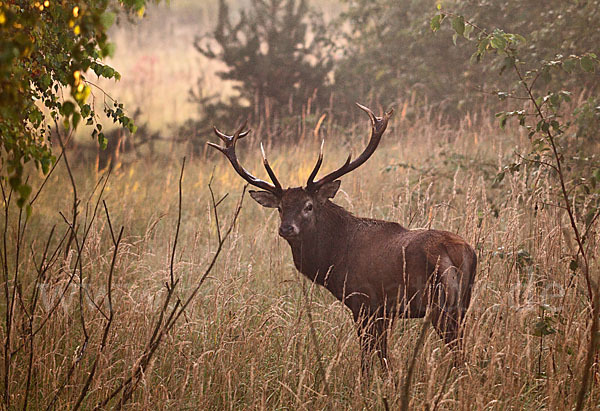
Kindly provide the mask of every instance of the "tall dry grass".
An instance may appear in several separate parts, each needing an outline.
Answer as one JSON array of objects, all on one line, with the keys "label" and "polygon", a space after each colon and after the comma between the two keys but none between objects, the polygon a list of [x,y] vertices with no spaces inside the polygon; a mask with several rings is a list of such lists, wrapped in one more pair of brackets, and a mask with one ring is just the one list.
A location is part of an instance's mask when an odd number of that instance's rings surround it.
[{"label": "tall dry grass", "polygon": [[[294,269],[288,245],[277,236],[278,214],[247,199],[223,253],[200,292],[168,335],[142,374],[127,408],[141,409],[398,409],[407,366],[416,352],[415,367],[409,392],[411,409],[570,409],[575,402],[588,337],[589,317],[583,279],[569,269],[570,255],[574,253],[564,210],[553,206],[549,190],[557,183],[550,175],[523,170],[494,185],[494,178],[504,161],[529,142],[514,130],[499,131],[486,116],[464,118],[461,128],[449,129],[431,114],[412,122],[396,116],[376,153],[364,166],[345,177],[335,201],[356,214],[397,221],[409,227],[431,227],[457,232],[478,250],[479,266],[472,301],[465,324],[465,342],[460,365],[429,326],[421,346],[414,349],[422,326],[422,320],[399,320],[389,341],[393,372],[388,378],[377,369],[369,382],[360,376],[360,355],[356,332],[347,309],[323,289],[308,282]],[[89,410],[131,375],[146,346],[166,292],[178,210],[179,154],[139,160],[114,171],[103,193],[114,227],[125,226],[114,264],[112,291],[114,318],[104,349],[100,350],[104,319],[98,308],[107,311],[107,281],[115,248],[105,215],[97,215],[82,253],[84,280],[81,288],[77,274],[58,307],[30,346],[25,344],[30,313],[18,306],[28,307],[45,241],[53,225],[60,233],[66,230],[62,216],[70,211],[71,189],[63,164],[54,172],[35,207],[17,267],[14,253],[8,252],[9,273],[20,273],[11,345],[9,390],[13,407],[22,405],[30,368],[30,409],[44,409],[53,398],[55,409],[72,409],[88,377],[91,365],[98,357],[98,366],[81,406]],[[188,158],[183,183],[182,218],[173,270],[182,279],[175,296],[183,301],[202,273],[216,249],[215,218],[207,185],[212,176],[217,197],[230,193],[218,209],[222,227],[230,220],[243,183],[221,156]],[[270,162],[285,184],[301,185],[317,157],[318,142],[309,137],[295,146],[269,148]],[[58,259],[38,285],[40,301],[32,322],[38,327],[65,286],[74,263],[69,252]],[[365,142],[367,122],[356,124],[356,136],[337,133],[327,136],[324,168],[337,167],[351,147],[357,153]],[[82,164],[73,171],[82,203],[80,221],[85,221],[84,204],[96,185],[96,175]],[[246,167],[262,176],[257,138],[240,142],[239,150]],[[83,311],[90,336],[85,355],[79,360],[83,338],[79,318]],[[6,238],[15,239],[15,208],[11,208]],[[595,384],[586,403],[591,408],[598,404],[600,396]],[[1,315],[5,319],[6,299],[2,298]],[[4,325],[0,337],[4,342],[7,330]]]}]

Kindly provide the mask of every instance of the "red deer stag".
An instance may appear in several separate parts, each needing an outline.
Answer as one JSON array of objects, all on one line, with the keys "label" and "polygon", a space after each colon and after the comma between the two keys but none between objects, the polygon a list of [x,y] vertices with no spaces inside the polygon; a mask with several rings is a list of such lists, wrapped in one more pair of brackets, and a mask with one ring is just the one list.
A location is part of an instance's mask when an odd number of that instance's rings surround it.
[{"label": "red deer stag", "polygon": [[394,222],[357,217],[331,201],[340,187],[340,178],[366,162],[376,149],[387,126],[393,110],[378,118],[366,107],[357,105],[368,114],[371,122],[371,137],[366,149],[352,162],[350,156],[340,168],[315,181],[323,159],[322,147],[316,164],[308,179],[306,186],[283,189],[269,164],[262,148],[263,162],[272,183],[256,178],[239,164],[235,150],[236,142],[248,134],[243,124],[231,137],[214,128],[215,134],[226,143],[224,147],[208,143],[225,155],[237,173],[250,184],[264,191],[249,191],[252,198],[264,207],[277,208],[281,219],[279,233],[291,246],[295,267],[311,280],[325,287],[351,310],[358,329],[361,345],[363,370],[367,372],[372,352],[376,350],[383,366],[387,370],[387,330],[395,317],[422,318],[430,308],[432,324],[447,344],[455,345],[459,338],[461,324],[471,298],[471,291],[475,276],[477,257],[472,247],[456,234],[445,231],[422,229],[409,230]]}]

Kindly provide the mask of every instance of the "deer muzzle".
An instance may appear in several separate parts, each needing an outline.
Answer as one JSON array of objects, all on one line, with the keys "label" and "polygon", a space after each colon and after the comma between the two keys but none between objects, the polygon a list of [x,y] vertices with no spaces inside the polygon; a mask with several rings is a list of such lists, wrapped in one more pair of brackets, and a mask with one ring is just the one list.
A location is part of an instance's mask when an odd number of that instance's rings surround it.
[{"label": "deer muzzle", "polygon": [[299,232],[298,227],[294,224],[282,224],[279,228],[279,235],[282,237],[287,239],[292,238],[298,236]]}]

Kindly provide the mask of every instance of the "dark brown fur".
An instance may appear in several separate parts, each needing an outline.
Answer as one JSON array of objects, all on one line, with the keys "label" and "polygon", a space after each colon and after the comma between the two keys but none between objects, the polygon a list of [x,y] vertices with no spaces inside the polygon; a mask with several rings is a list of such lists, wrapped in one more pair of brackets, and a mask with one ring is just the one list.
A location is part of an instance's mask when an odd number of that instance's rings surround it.
[{"label": "dark brown fur", "polygon": [[[364,354],[363,367],[367,367],[371,352],[376,349],[383,364],[387,367],[387,330],[393,318],[423,318],[429,306],[433,325],[445,342],[454,345],[460,336],[459,328],[470,301],[477,260],[475,252],[462,238],[450,232],[435,230],[408,230],[397,223],[357,217],[317,193],[312,193],[302,188],[292,188],[284,191],[280,200],[273,198],[274,203],[260,202],[255,192],[250,192],[262,205],[280,208],[282,225],[297,225],[299,235],[286,238],[291,247],[296,268],[308,278],[325,287],[351,310],[358,327]],[[308,216],[302,213],[308,203],[312,204],[312,212]]]}]

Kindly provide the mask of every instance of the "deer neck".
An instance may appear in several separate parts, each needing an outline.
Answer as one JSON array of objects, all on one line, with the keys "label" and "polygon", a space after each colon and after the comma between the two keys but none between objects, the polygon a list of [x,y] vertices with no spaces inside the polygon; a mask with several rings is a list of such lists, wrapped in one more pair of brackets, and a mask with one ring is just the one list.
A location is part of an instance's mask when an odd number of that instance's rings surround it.
[{"label": "deer neck", "polygon": [[352,222],[356,219],[352,214],[336,204],[327,201],[318,215],[314,232],[295,241],[289,241],[292,251],[294,262],[297,269],[308,278],[326,287],[335,294],[334,288],[337,283],[334,279],[340,270],[339,263],[343,260],[348,248],[348,244],[351,233]]}]

